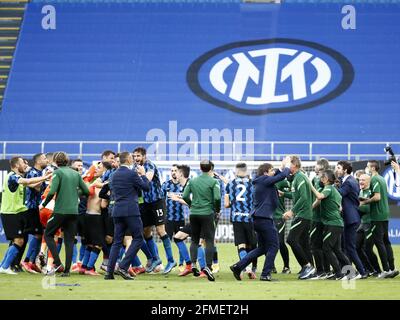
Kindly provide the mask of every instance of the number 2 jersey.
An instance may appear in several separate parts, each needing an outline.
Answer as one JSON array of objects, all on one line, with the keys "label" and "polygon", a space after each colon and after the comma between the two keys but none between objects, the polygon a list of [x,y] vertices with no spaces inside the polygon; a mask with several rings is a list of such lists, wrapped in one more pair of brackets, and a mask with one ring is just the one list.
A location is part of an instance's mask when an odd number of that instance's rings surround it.
[{"label": "number 2 jersey", "polygon": [[229,198],[231,206],[231,222],[252,222],[251,213],[253,206],[253,192],[254,188],[250,179],[246,177],[246,178],[237,177],[237,178],[229,182],[226,186],[226,194],[229,195]]}]

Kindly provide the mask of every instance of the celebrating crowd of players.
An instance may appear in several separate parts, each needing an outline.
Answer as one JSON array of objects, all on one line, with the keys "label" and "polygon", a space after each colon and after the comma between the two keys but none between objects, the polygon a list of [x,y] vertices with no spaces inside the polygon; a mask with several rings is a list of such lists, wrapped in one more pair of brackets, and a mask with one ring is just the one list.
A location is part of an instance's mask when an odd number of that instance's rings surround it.
[{"label": "celebrating crowd of players", "polygon": [[[316,176],[310,181],[303,171],[299,157],[291,156],[283,160],[281,170],[275,170],[271,164],[261,164],[253,180],[245,163],[237,163],[234,180],[229,181],[215,172],[211,161],[202,162],[200,166],[203,175],[190,181],[190,168],[186,165],[172,165],[170,179],[162,184],[157,166],[147,158],[145,149],[139,146],[132,153],[135,164],[128,169],[135,170],[140,167],[150,184],[148,190],[141,190],[139,200],[140,214],[143,225],[143,242],[140,248],[148,260],[143,264],[136,254],[132,259],[124,279],[131,279],[142,273],[162,272],[166,274],[179,266],[179,276],[193,275],[215,281],[213,274],[219,271],[218,256],[214,241],[216,225],[219,218],[222,200],[225,207],[230,209],[239,262],[230,268],[238,281],[246,274],[251,279],[256,279],[257,257],[264,254],[267,258],[259,280],[272,281],[271,274],[277,272],[274,264],[276,253],[280,251],[284,265],[282,273],[291,273],[288,248],[285,241],[286,220],[293,218],[287,240],[300,267],[298,278],[302,280],[341,279],[365,279],[369,277],[392,278],[400,273],[395,269],[393,252],[388,236],[389,209],[386,182],[379,174],[379,161],[369,161],[365,171],[357,171],[353,177],[350,162],[339,161],[334,171],[330,169],[327,159],[318,159],[315,169]],[[83,175],[83,162],[79,158],[69,162],[65,152],[34,155],[31,168],[21,156],[10,159],[11,171],[4,180],[0,212],[5,234],[10,243],[0,265],[0,273],[14,275],[22,271],[67,276],[72,272],[92,276],[100,276],[99,270],[107,271],[108,260],[114,237],[114,225],[112,214],[115,202],[110,181],[120,165],[118,153],[109,150],[102,152],[101,161],[94,163]],[[80,193],[60,188],[63,175],[75,180]],[[132,234],[127,230],[118,258],[120,262],[132,243]],[[153,234],[154,230],[160,239],[167,259],[164,267]],[[62,266],[58,255],[64,242],[67,262]],[[185,223],[184,206],[190,206],[190,223]],[[179,256],[175,261],[172,251],[172,241],[177,245]],[[95,266],[101,252],[104,258],[98,271]],[[288,211],[284,199],[292,199],[293,207]],[[71,212],[79,196],[79,213]],[[212,188],[210,195],[202,194],[201,188]],[[193,238],[189,251],[184,240]],[[392,167],[400,173],[399,165],[392,162]],[[372,249],[376,246],[380,262]],[[259,227],[271,221],[271,226]],[[77,247],[79,238],[81,242],[79,253]],[[73,169],[74,175],[64,168]],[[353,265],[357,271],[350,272]]]}]

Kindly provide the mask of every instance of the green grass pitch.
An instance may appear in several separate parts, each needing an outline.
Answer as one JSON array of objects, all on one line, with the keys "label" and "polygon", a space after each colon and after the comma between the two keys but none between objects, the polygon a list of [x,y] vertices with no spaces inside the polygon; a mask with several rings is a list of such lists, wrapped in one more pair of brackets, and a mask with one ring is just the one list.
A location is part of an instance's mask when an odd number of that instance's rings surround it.
[{"label": "green grass pitch", "polygon": [[[290,262],[293,274],[288,275],[277,274],[273,276],[280,281],[271,283],[257,280],[250,280],[246,278],[240,282],[234,279],[229,269],[229,265],[233,264],[237,259],[237,253],[233,244],[218,244],[220,264],[220,272],[216,274],[216,282],[210,282],[206,279],[196,278],[190,275],[182,278],[177,276],[177,268],[168,275],[156,274],[141,274],[133,281],[126,281],[118,277],[113,281],[106,281],[101,277],[82,276],[74,274],[69,278],[55,278],[55,285],[48,286],[49,282],[41,275],[21,274],[14,276],[0,274],[0,299],[62,299],[86,299],[90,300],[103,299],[132,299],[136,300],[181,299],[197,300],[208,299],[228,300],[233,299],[247,300],[268,299],[282,299],[287,300],[308,299],[312,300],[321,299],[400,299],[400,276],[394,279],[382,279],[370,278],[366,280],[359,280],[355,282],[355,287],[342,288],[342,281],[301,281],[296,279],[296,273],[300,270],[292,254]],[[393,246],[398,268],[400,257],[400,245]],[[275,263],[279,272],[282,268],[282,261],[279,252]],[[6,247],[4,243],[0,247],[0,256],[3,257]],[[264,258],[259,260],[259,270],[260,272]],[[174,256],[177,257],[176,247],[174,247]],[[160,251],[164,260],[163,250],[160,246]]]}]

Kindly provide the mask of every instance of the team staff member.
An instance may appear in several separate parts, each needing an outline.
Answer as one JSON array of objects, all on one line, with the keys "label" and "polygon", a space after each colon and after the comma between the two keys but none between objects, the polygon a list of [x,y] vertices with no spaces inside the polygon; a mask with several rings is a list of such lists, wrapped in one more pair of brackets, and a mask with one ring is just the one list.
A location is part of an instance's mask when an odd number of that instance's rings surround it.
[{"label": "team staff member", "polygon": [[132,155],[128,152],[119,153],[121,166],[113,174],[110,181],[110,188],[115,202],[113,208],[112,215],[114,222],[114,240],[111,248],[107,272],[105,276],[105,280],[110,280],[114,279],[114,273],[115,267],[123,242],[126,231],[128,231],[132,234],[133,240],[120,264],[116,274],[120,275],[126,280],[131,280],[135,279],[128,272],[129,267],[134,257],[143,244],[143,225],[140,214],[138,199],[138,194],[139,190],[147,191],[150,190],[150,183],[145,174],[145,170],[143,166],[137,166],[136,170],[129,169],[134,163]]},{"label": "team staff member", "polygon": [[[278,191],[279,197],[278,207],[275,211],[274,216],[274,222],[278,231],[279,239],[279,248],[281,256],[283,260],[284,266],[282,272],[284,274],[290,274],[291,272],[289,265],[289,252],[285,242],[285,238],[286,222],[282,217],[285,211],[285,196],[291,198],[290,188],[290,184],[288,180],[284,179],[275,184]],[[275,266],[272,272],[277,273]]]},{"label": "team staff member", "polygon": [[345,251],[350,260],[353,262],[361,276],[367,276],[367,273],[358,255],[356,248],[356,232],[361,222],[358,210],[359,206],[359,198],[360,189],[357,180],[351,175],[352,167],[348,161],[339,161],[336,166],[336,175],[341,181],[340,186],[338,190],[342,197],[342,202],[344,225],[343,239],[344,243]]},{"label": "team staff member", "polygon": [[279,236],[273,218],[274,214],[279,202],[277,190],[275,184],[280,181],[286,178],[290,173],[289,167],[290,163],[290,158],[286,157],[282,162],[280,170],[275,171],[272,165],[268,163],[260,165],[257,171],[257,177],[253,180],[254,190],[254,208],[252,213],[252,217],[254,221],[254,228],[257,234],[258,240],[258,247],[250,252],[242,259],[238,262],[230,267],[236,280],[241,280],[241,272],[252,260],[266,254],[266,256],[263,269],[260,278],[261,281],[272,281],[271,272],[273,268],[276,255],[279,248]]},{"label": "team staff member", "polygon": [[382,278],[391,278],[396,276],[400,273],[395,269],[393,252],[388,235],[388,223],[390,212],[389,212],[387,184],[385,180],[379,173],[380,166],[378,161],[372,160],[367,163],[366,171],[370,172],[372,177],[371,178],[370,188],[372,196],[371,198],[360,202],[361,205],[370,204],[371,231],[367,236],[368,239],[367,244],[367,250],[371,252],[374,244],[376,246],[381,261],[383,272],[377,277]]},{"label": "team staff member", "polygon": [[[359,210],[361,218],[361,222],[360,226],[357,231],[357,240],[356,244],[357,252],[365,267],[369,273],[369,275],[376,276],[380,274],[381,270],[379,265],[378,260],[373,250],[372,253],[366,250],[366,236],[370,233],[371,227],[370,208],[370,204],[359,205]],[[361,174],[359,177],[360,192],[359,199],[361,201],[371,198],[370,183],[371,179],[369,175],[365,174]]]},{"label": "team staff member", "polygon": [[11,274],[17,274],[10,269],[10,267],[19,254],[22,257],[23,252],[21,252],[24,247],[24,230],[26,226],[26,213],[28,209],[24,202],[26,186],[33,186],[36,184],[41,183],[50,177],[51,173],[46,174],[45,176],[27,179],[23,177],[26,169],[26,165],[21,157],[13,157],[10,161],[11,172],[6,177],[4,181],[1,206],[0,211],[3,226],[7,240],[12,241],[12,245],[8,249],[0,266],[0,273]]},{"label": "team staff member", "polygon": [[[344,224],[343,219],[341,216],[341,209],[342,198],[339,192],[333,185],[336,179],[334,172],[331,170],[326,170],[321,175],[320,179],[324,186],[323,190],[319,193],[314,187],[312,190],[317,199],[314,203],[313,207],[317,206],[318,202],[320,202],[322,223],[324,224],[323,241],[323,250],[329,262],[333,268],[335,275],[327,279],[338,280],[342,280],[345,276],[342,271],[339,261],[343,261],[344,265],[350,266],[351,262],[343,252],[341,246],[341,238],[343,231]],[[363,279],[368,278],[364,274]],[[358,274],[358,278],[362,277]]]},{"label": "team staff member", "polygon": [[[198,247],[200,236],[204,237],[206,244],[206,266],[202,270],[207,277],[209,281],[216,281],[211,271],[213,258],[215,227],[214,216],[219,213],[221,206],[221,194],[219,182],[211,176],[212,172],[212,163],[208,160],[203,160],[200,164],[200,168],[203,173],[199,176],[190,180],[184,190],[182,198],[190,206],[190,215],[189,217],[192,230],[192,240],[190,248],[191,257],[191,261],[195,264],[197,260]],[[199,275],[198,269],[194,268],[192,270],[195,276]],[[193,196],[192,200],[190,195]]]},{"label": "team staff member", "polygon": [[[323,236],[324,226],[321,219],[321,209],[319,205],[313,208],[312,225],[309,238],[310,240],[311,250],[315,261],[316,271],[306,279],[309,280],[321,280],[326,278],[330,272],[330,265],[327,258],[323,252]],[[317,161],[315,167],[315,171],[316,175],[311,182],[314,188],[319,192],[323,191],[324,186],[320,180],[321,173],[329,169],[329,163],[327,159],[322,158]],[[313,198],[313,203],[316,199],[315,196],[316,195],[312,194]]]},{"label": "team staff member", "polygon": [[45,233],[45,241],[54,259],[54,268],[47,270],[47,274],[51,275],[63,269],[62,265],[56,245],[54,241],[54,236],[59,228],[63,228],[66,258],[64,272],[62,276],[69,276],[72,259],[74,240],[76,233],[76,224],[78,213],[78,206],[79,194],[78,190],[88,197],[89,190],[79,173],[72,168],[68,167],[69,159],[65,152],[55,152],[53,159],[58,168],[53,174],[50,191],[39,209],[44,208],[52,199],[57,192],[53,215],[48,221]]},{"label": "team staff member", "polygon": [[283,215],[284,219],[295,217],[292,223],[287,240],[298,262],[302,268],[298,279],[305,279],[315,272],[309,241],[309,234],[312,217],[312,199],[311,184],[308,178],[301,170],[301,160],[296,156],[291,156],[291,164],[290,169],[294,177],[292,184],[293,204],[293,208]]}]

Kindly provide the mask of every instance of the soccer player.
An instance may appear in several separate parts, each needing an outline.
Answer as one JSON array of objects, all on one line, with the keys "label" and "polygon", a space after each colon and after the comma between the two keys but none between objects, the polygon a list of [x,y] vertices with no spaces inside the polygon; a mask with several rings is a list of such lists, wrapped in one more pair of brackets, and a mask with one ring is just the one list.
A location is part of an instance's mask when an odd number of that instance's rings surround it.
[{"label": "soccer player", "polygon": [[[31,185],[26,188],[26,197],[25,204],[28,209],[26,216],[27,229],[25,230],[27,234],[32,234],[33,236],[30,241],[28,250],[24,262],[22,262],[22,268],[29,273],[37,273],[41,271],[35,264],[36,257],[39,252],[42,238],[43,230],[42,226],[40,222],[39,211],[38,209],[41,201],[41,196],[46,186],[44,182],[42,182],[35,185]],[[30,169],[26,175],[26,179],[40,177],[42,176],[42,171],[46,168],[48,160],[42,152],[33,156],[33,160],[34,166]]]},{"label": "soccer player", "polygon": [[90,194],[87,203],[87,213],[85,216],[85,230],[86,248],[84,257],[80,271],[81,274],[96,276],[100,275],[95,271],[95,264],[104,242],[105,236],[104,232],[103,219],[101,215],[101,203],[102,199],[98,196],[101,188],[98,184],[101,180],[101,176],[105,173],[105,167],[101,161],[97,165],[95,175],[89,186]]},{"label": "soccer player", "polygon": [[[87,209],[87,197],[81,196],[78,207],[77,230],[77,236],[75,237],[74,244],[71,272],[79,272],[81,267],[86,247],[86,241],[84,236],[85,232],[84,230],[85,220],[85,216]],[[80,159],[75,159],[71,161],[71,168],[75,170],[83,177],[83,161]],[[81,240],[81,244],[79,252],[79,262],[77,262],[78,259],[77,240],[78,235]]]},{"label": "soccer player", "polygon": [[[327,257],[329,262],[333,268],[335,275],[327,279],[339,280],[343,279],[345,276],[342,271],[339,261],[343,261],[345,265],[351,265],[351,262],[343,252],[341,246],[341,238],[344,227],[344,223],[341,214],[341,209],[342,198],[339,192],[333,185],[336,179],[334,172],[331,170],[327,170],[322,172],[320,179],[324,186],[323,190],[319,193],[315,188],[311,188],[317,199],[312,206],[316,207],[318,202],[320,202],[321,211],[321,220],[324,225],[323,240],[323,250]],[[359,274],[357,278],[362,278]]]},{"label": "soccer player", "polygon": [[[369,275],[374,276],[378,276],[381,272],[377,257],[374,252],[370,252],[366,250],[366,236],[370,233],[371,227],[370,208],[370,204],[359,205],[359,210],[361,218],[361,223],[357,231],[357,240],[356,244],[357,252],[359,256]],[[360,191],[359,200],[362,201],[370,198],[371,196],[370,184],[371,178],[370,176],[364,173],[359,175],[358,180],[359,178]]]},{"label": "soccer player", "polygon": [[169,237],[165,229],[165,204],[163,198],[163,194],[160,179],[160,175],[157,166],[146,157],[146,149],[142,147],[137,147],[133,152],[134,159],[137,165],[143,165],[146,171],[146,176],[150,183],[150,191],[143,191],[143,199],[144,203],[141,206],[141,214],[144,230],[144,236],[153,257],[153,261],[147,270],[147,272],[152,272],[156,267],[162,263],[158,256],[155,243],[152,236],[152,227],[155,226],[158,234],[163,243],[163,245],[168,261],[163,273],[168,273],[177,265],[173,258],[171,242]]},{"label": "soccer player", "polygon": [[[173,165],[171,168],[171,179],[163,183],[162,188],[163,192],[166,202],[167,220],[166,225],[166,231],[171,240],[176,233],[185,225],[185,219],[184,215],[183,204],[179,200],[175,201],[174,199],[181,197],[182,193],[187,181],[188,177],[184,177],[181,170],[178,169],[179,165]],[[179,251],[179,267],[183,266],[184,258],[181,251]],[[180,183],[180,180],[185,183],[183,184]]]},{"label": "soccer player", "polygon": [[107,169],[104,174],[101,178],[102,182],[108,181],[110,178],[111,173],[115,171],[117,167],[116,160],[115,161],[116,155],[116,153],[114,151],[110,150],[105,150],[104,152],[103,150],[101,157],[101,161],[103,162]]},{"label": "soccer player", "polygon": [[[231,221],[233,225],[234,237],[235,245],[238,251],[239,259],[243,259],[248,253],[255,248],[257,243],[254,231],[253,222],[251,217],[251,213],[253,206],[253,190],[252,181],[249,179],[247,171],[247,165],[244,163],[238,163],[236,166],[236,178],[228,183],[227,182],[224,199],[224,204],[225,208],[231,208]],[[248,266],[246,266],[246,272],[251,280],[256,278],[255,271]],[[253,269],[256,262],[253,261]]]},{"label": "soccer player", "polygon": [[[46,172],[53,172],[57,167],[54,162],[53,159],[54,153],[49,152],[51,153],[46,153],[45,156],[46,156],[48,165],[47,166],[43,171],[42,174],[45,175],[48,173]],[[48,186],[49,182],[50,181],[45,181]]]},{"label": "soccer player", "polygon": [[[192,273],[193,266],[190,257],[188,250],[184,242],[192,233],[190,224],[187,224],[182,227],[179,230],[174,236],[174,240],[179,250],[180,254],[184,259],[186,263],[186,267],[182,268],[177,276],[185,276]],[[178,180],[181,185],[185,188],[189,181],[190,167],[183,165],[178,165]],[[205,236],[201,235],[198,246],[198,250],[197,261],[199,262],[200,270],[206,267],[205,254],[205,242],[204,237]],[[171,199],[179,202],[183,205],[188,206],[181,196],[176,194],[172,194]],[[198,274],[194,275],[202,278],[207,278],[206,274],[202,271]]]},{"label": "soccer player", "polygon": [[183,187],[178,180],[178,165],[174,164],[171,168],[170,172],[171,180],[165,181],[162,185],[162,189],[163,193],[166,203],[166,212],[167,216],[166,223],[166,231],[171,240],[173,235],[179,231],[180,227],[184,227],[184,218],[183,205],[178,201],[173,201],[172,199],[173,195],[182,195]]},{"label": "soccer player", "polygon": [[[186,239],[192,235],[192,231],[190,223],[182,227],[174,236],[174,240],[177,244],[179,248],[180,252],[182,252],[186,262],[186,266],[177,276],[185,276],[192,273],[194,269],[196,271],[193,275],[200,278],[207,278],[207,275],[202,271],[199,273],[197,272],[197,267],[191,262],[189,253],[186,246],[184,242]],[[200,270],[206,267],[205,248],[206,243],[204,239],[204,235],[201,235],[198,245],[198,251],[197,260],[199,263]]]},{"label": "soccer player", "polygon": [[375,160],[371,160],[367,164],[366,172],[370,173],[372,177],[371,178],[370,188],[372,197],[360,202],[361,205],[370,204],[371,230],[367,237],[368,238],[367,245],[367,250],[371,252],[374,245],[376,246],[380,258],[383,271],[377,278],[392,278],[398,275],[399,273],[395,268],[393,252],[388,235],[388,223],[390,212],[389,212],[387,184],[384,178],[378,174],[380,169],[379,162]]},{"label": "soccer player", "polygon": [[309,234],[312,217],[312,201],[311,184],[308,178],[301,170],[301,160],[296,156],[291,156],[291,164],[290,169],[294,177],[291,190],[293,195],[293,208],[290,210],[284,213],[283,218],[286,220],[295,216],[292,223],[287,240],[298,262],[302,268],[299,275],[299,279],[305,279],[315,272],[309,241]]},{"label": "soccer player", "polygon": [[[101,204],[104,229],[106,236],[102,247],[103,253],[103,260],[100,267],[101,270],[106,271],[107,267],[114,234],[114,224],[111,215],[113,203],[111,199],[103,199]],[[106,167],[106,171],[101,178],[103,186],[109,182],[113,174],[120,167],[119,155],[110,150],[107,150],[102,153],[102,161],[105,167]]]},{"label": "soccer player", "polygon": [[33,186],[44,181],[50,177],[52,173],[49,173],[41,177],[32,178],[28,179],[23,177],[26,169],[26,165],[21,157],[13,157],[10,161],[11,171],[4,181],[1,206],[0,210],[2,222],[6,237],[11,243],[0,265],[0,273],[10,274],[12,275],[17,273],[12,271],[10,267],[15,261],[19,254],[22,258],[25,235],[24,233],[26,214],[28,209],[24,203],[25,191],[25,186]]},{"label": "soccer player", "polygon": [[290,158],[286,157],[281,164],[280,170],[275,170],[271,164],[267,163],[261,164],[257,170],[257,177],[253,180],[254,190],[254,208],[252,212],[252,217],[254,220],[254,228],[257,234],[258,242],[258,246],[242,259],[230,267],[235,278],[240,281],[241,279],[241,271],[254,259],[262,255],[266,256],[262,272],[260,278],[261,281],[274,281],[271,276],[271,272],[273,268],[275,259],[279,246],[279,239],[278,232],[274,223],[273,218],[274,213],[278,205],[278,193],[275,184],[284,179],[290,174]]}]

